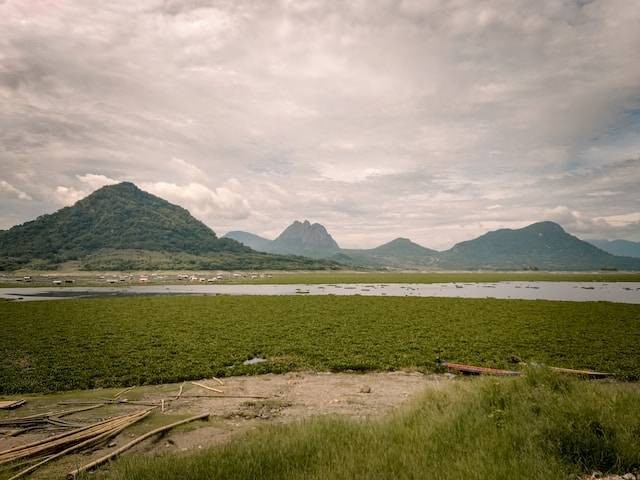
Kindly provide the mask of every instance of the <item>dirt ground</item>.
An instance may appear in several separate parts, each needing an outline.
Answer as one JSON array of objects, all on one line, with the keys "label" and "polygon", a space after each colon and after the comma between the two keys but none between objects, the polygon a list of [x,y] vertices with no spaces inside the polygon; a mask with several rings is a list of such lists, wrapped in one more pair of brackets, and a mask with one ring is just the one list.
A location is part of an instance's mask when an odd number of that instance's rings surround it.
[{"label": "dirt ground", "polygon": [[[360,374],[338,373],[297,373],[224,378],[222,385],[214,379],[205,379],[197,382],[223,392],[218,393],[188,382],[184,383],[182,396],[175,400],[182,383],[138,387],[121,394],[119,399],[134,402],[160,403],[164,399],[164,412],[160,407],[148,418],[124,431],[105,446],[92,452],[67,456],[54,464],[39,471],[33,478],[61,478],[69,471],[105,454],[139,435],[158,427],[199,413],[210,413],[210,420],[195,422],[175,429],[165,434],[143,442],[130,451],[151,454],[163,452],[183,452],[201,448],[227,441],[238,434],[268,423],[284,423],[320,415],[342,415],[363,418],[381,415],[397,407],[410,398],[428,389],[441,389],[452,383],[449,375],[427,375],[417,372],[397,372]],[[17,417],[52,411],[56,412],[81,406],[60,404],[77,402],[98,403],[105,399],[113,399],[123,389],[101,389],[35,397],[26,396],[27,405],[10,412],[0,412],[0,418]],[[109,405],[64,417],[68,421],[87,423],[99,421],[115,415],[149,408],[141,405],[119,404]],[[31,442],[56,434],[61,431],[39,431],[16,436],[0,435],[0,451]],[[9,476],[0,472],[0,479]]]}]

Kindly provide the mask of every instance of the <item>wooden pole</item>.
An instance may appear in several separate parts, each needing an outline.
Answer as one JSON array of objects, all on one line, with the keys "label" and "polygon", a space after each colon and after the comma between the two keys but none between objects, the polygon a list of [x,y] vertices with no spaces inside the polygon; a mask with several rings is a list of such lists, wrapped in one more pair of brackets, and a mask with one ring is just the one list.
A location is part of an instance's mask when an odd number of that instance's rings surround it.
[{"label": "wooden pole", "polygon": [[92,469],[105,463],[141,442],[154,435],[168,430],[180,425],[199,420],[208,418],[210,413],[208,413],[198,415],[160,427],[144,434],[119,448],[100,458],[90,463],[71,472],[67,476],[68,479],[75,479],[81,473]]}]

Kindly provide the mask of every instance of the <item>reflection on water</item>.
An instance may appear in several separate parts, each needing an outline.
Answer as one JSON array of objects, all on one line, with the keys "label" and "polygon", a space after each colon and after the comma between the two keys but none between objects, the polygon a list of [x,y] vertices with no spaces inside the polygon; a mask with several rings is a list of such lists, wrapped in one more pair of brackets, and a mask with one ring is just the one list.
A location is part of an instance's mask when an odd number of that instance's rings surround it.
[{"label": "reflection on water", "polygon": [[85,297],[103,297],[153,295],[345,295],[380,296],[447,297],[517,299],[535,299],[573,301],[603,301],[640,304],[640,282],[621,282],[609,283],[587,282],[500,282],[496,283],[445,283],[423,284],[373,284],[273,285],[158,285],[119,287],[64,287],[0,288],[0,299],[23,301],[46,300]]}]

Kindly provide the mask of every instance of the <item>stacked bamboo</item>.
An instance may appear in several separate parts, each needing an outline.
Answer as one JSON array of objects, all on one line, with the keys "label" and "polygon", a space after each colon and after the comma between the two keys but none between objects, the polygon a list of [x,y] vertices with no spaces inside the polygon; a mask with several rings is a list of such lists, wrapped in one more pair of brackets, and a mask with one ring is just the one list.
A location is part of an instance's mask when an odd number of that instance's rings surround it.
[{"label": "stacked bamboo", "polygon": [[29,431],[41,429],[51,429],[74,428],[85,426],[74,422],[63,420],[62,418],[76,413],[94,409],[103,405],[101,404],[57,412],[49,412],[21,417],[8,418],[0,420],[0,429],[7,427],[12,427],[16,429],[8,434],[15,436]]},{"label": "stacked bamboo", "polygon": [[14,480],[30,473],[46,463],[73,452],[95,446],[118,434],[126,428],[141,420],[150,414],[153,409],[148,409],[131,414],[118,416],[101,422],[96,423],[25,445],[16,447],[0,452],[0,465],[6,464],[22,460],[34,460],[38,462],[19,472],[8,480]]},{"label": "stacked bamboo", "polygon": [[92,462],[71,472],[66,477],[70,479],[75,479],[80,473],[91,470],[115,458],[120,454],[147,439],[153,436],[167,431],[178,426],[198,420],[205,420],[209,418],[209,413],[204,413],[160,427],[144,434],[119,448]]}]

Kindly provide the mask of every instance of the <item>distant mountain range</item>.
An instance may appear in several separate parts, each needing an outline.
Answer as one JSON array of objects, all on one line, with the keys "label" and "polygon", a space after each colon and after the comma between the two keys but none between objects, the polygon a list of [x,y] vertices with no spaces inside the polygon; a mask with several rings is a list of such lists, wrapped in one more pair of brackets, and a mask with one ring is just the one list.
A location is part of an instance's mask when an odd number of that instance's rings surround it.
[{"label": "distant mountain range", "polygon": [[640,242],[636,242],[625,240],[588,240],[588,242],[601,249],[611,254],[621,256],[640,258]]},{"label": "distant mountain range", "polygon": [[[459,243],[447,251],[439,252],[419,245],[403,237],[372,249],[342,249],[322,224],[294,221],[274,241],[243,231],[229,232],[221,239],[208,227],[192,216],[187,210],[141,190],[133,184],[125,182],[99,189],[75,204],[0,233],[0,270],[14,270],[19,268],[54,269],[65,262],[75,262],[79,268],[91,270],[204,269],[330,269],[350,267],[385,269],[422,269],[426,270],[477,269],[511,270],[532,269],[559,270],[596,270],[601,269],[640,270],[640,258],[614,255],[565,232],[560,225],[550,222],[540,222],[521,229],[503,229],[487,233],[475,239]],[[627,254],[635,252],[633,242],[608,242],[606,248],[624,248]]]},{"label": "distant mountain range", "polygon": [[566,232],[560,225],[548,221],[536,223],[520,229],[505,229],[489,232],[475,239],[458,243],[448,250],[440,252],[419,245],[405,238],[399,238],[378,247],[370,249],[341,249],[322,225],[296,221],[273,241],[245,232],[230,232],[223,237],[234,239],[254,249],[267,252],[292,253],[333,260],[349,266],[374,268],[462,270],[473,269],[504,270],[598,270],[603,269],[640,270],[640,259],[611,254]]},{"label": "distant mountain range", "polygon": [[280,256],[258,252],[229,238],[219,239],[211,229],[195,218],[185,209],[141,190],[132,183],[124,182],[116,185],[105,186],[75,204],[0,233],[0,270],[10,270],[22,267],[48,269],[68,261],[76,261],[84,269],[108,270],[171,268],[194,269],[253,268],[335,268],[334,262],[291,256]]}]

